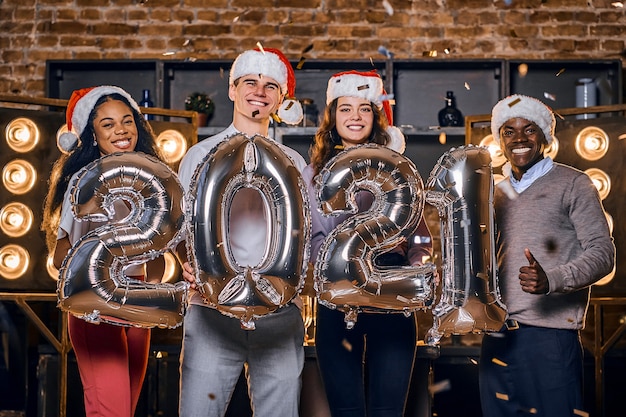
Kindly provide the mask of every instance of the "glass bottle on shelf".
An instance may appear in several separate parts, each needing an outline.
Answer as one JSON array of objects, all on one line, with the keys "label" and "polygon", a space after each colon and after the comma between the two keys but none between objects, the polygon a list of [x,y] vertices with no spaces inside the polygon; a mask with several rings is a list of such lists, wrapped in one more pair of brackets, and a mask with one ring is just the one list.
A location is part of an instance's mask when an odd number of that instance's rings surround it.
[{"label": "glass bottle on shelf", "polygon": [[[143,97],[139,104],[142,107],[154,107],[154,103],[152,101],[150,95],[150,90],[148,89],[143,89],[142,96]],[[150,114],[144,114],[144,118],[147,120],[152,120],[154,119],[154,115]]]},{"label": "glass bottle on shelf", "polygon": [[444,108],[439,111],[438,116],[439,125],[442,127],[457,127],[464,126],[464,120],[463,116],[461,112],[456,106],[456,102],[453,91],[447,91],[446,96],[446,104]]}]

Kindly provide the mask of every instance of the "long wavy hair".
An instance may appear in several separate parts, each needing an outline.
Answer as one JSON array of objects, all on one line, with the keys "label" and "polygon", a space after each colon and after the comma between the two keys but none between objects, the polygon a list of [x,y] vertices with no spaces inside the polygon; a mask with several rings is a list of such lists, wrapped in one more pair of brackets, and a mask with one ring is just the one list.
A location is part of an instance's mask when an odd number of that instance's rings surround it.
[{"label": "long wavy hair", "polygon": [[46,242],[49,252],[55,251],[61,209],[64,197],[69,185],[70,180],[74,174],[87,165],[101,157],[99,148],[95,143],[95,131],[93,126],[97,111],[103,103],[114,100],[123,102],[131,111],[137,128],[138,136],[135,151],[141,152],[163,159],[156,145],[156,140],[154,132],[142,115],[130,103],[125,97],[117,93],[104,95],[98,99],[90,113],[86,127],[80,136],[78,146],[70,154],[62,154],[54,164],[50,175],[48,192],[44,202],[43,219],[41,229],[46,235]]},{"label": "long wavy hair", "polygon": [[[336,128],[336,117],[338,102],[338,97],[326,106],[320,126],[317,131],[312,145],[309,151],[310,160],[313,167],[315,175],[319,174],[328,161],[344,149],[343,145]],[[387,145],[391,138],[386,131],[388,123],[383,111],[371,102],[374,117],[372,130],[367,142],[383,145]]]}]

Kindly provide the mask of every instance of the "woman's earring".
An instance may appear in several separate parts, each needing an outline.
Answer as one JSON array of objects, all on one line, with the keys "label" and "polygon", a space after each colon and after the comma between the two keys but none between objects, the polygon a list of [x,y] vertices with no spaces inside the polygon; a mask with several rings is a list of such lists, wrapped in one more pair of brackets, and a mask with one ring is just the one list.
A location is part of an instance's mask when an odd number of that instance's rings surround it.
[{"label": "woman's earring", "polygon": [[96,147],[98,146],[95,134],[94,133],[93,139],[94,137],[93,146]]}]

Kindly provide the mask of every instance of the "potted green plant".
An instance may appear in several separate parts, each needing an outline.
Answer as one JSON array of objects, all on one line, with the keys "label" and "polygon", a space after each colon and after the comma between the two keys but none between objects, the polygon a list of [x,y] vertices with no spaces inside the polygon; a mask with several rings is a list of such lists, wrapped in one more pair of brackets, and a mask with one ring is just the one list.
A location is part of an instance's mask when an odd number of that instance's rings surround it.
[{"label": "potted green plant", "polygon": [[205,93],[195,92],[186,97],[185,102],[185,110],[195,111],[199,114],[198,121],[198,126],[206,126],[209,120],[213,114],[215,107],[213,100]]}]

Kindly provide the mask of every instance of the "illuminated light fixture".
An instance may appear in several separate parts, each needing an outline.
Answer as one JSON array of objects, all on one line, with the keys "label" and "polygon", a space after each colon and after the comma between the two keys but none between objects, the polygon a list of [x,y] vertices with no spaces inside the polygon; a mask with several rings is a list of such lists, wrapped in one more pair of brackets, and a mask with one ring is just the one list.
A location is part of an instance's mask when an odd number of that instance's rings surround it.
[{"label": "illuminated light fixture", "polygon": [[39,129],[33,121],[27,118],[20,117],[13,120],[7,124],[5,131],[5,135],[7,143],[12,150],[19,153],[26,153],[35,148],[39,141],[40,135]]},{"label": "illuminated light fixture", "polygon": [[160,133],[157,138],[156,145],[160,150],[167,164],[174,164],[180,161],[187,151],[187,142],[184,136],[179,131],[171,129],[167,129]]},{"label": "illuminated light fixture", "polygon": [[35,185],[37,177],[37,172],[33,165],[27,161],[20,159],[15,159],[6,164],[2,173],[2,182],[6,189],[12,193],[18,195],[24,194],[30,191]]},{"label": "illuminated light fixture", "polygon": [[480,141],[479,146],[487,147],[492,159],[492,167],[499,167],[505,164],[507,161],[499,145],[494,139],[492,134],[486,136]]},{"label": "illuminated light fixture", "polygon": [[605,215],[608,225],[611,235],[613,234],[613,230],[614,226],[613,218],[609,213],[605,211]]},{"label": "illuminated light fixture", "polygon": [[11,202],[4,206],[0,211],[0,228],[8,237],[20,237],[26,234],[31,228],[33,223],[34,217],[32,210],[27,206],[18,202]]},{"label": "illuminated light fixture", "polygon": [[582,129],[578,134],[575,140],[575,149],[578,155],[587,160],[591,161],[595,161],[603,157],[607,153],[609,146],[609,135],[602,129],[595,126],[589,126]]},{"label": "illuminated light fixture", "polygon": [[169,252],[165,252],[163,256],[165,260],[165,268],[163,274],[162,282],[175,282],[179,277],[177,272],[178,270],[178,262],[176,258],[172,253],[168,251]]},{"label": "illuminated light fixture", "polygon": [[598,191],[602,200],[604,200],[609,194],[611,190],[611,180],[609,176],[602,170],[597,168],[591,168],[584,171],[591,179]]},{"label": "illuminated light fixture", "polygon": [[28,251],[21,246],[14,244],[9,244],[0,248],[0,276],[1,276],[7,279],[15,279],[19,278],[25,274],[30,262],[30,257]]},{"label": "illuminated light fixture", "polygon": [[557,137],[553,135],[553,139],[551,143],[544,149],[544,157],[549,157],[554,160],[557,156],[559,151],[559,141]]},{"label": "illuminated light fixture", "polygon": [[52,254],[49,254],[46,259],[46,268],[48,273],[50,277],[56,281],[58,281],[59,271],[54,265],[53,262],[53,258]]}]

